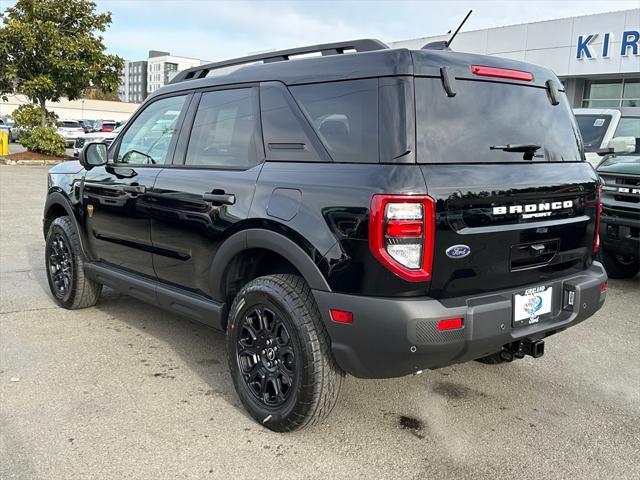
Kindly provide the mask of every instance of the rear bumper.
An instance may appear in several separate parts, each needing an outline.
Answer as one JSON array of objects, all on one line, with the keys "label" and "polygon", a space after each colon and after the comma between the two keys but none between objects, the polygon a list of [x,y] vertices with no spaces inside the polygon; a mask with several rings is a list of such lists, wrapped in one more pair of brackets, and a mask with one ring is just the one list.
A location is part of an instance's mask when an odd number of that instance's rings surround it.
[{"label": "rear bumper", "polygon": [[619,217],[607,215],[603,213],[600,224],[600,238],[602,245],[608,250],[623,255],[637,255],[640,248],[640,237],[638,233],[640,229],[640,220]]},{"label": "rear bumper", "polygon": [[[402,376],[426,369],[434,369],[479,358],[499,351],[502,346],[523,338],[540,339],[581,322],[591,316],[603,305],[607,293],[600,293],[599,285],[607,280],[606,272],[600,263],[594,262],[590,268],[578,274],[543,283],[553,288],[553,308],[548,318],[532,325],[512,328],[513,294],[525,288],[495,292],[485,295],[439,301],[426,298],[385,298],[365,297],[317,291],[313,292],[331,339],[333,353],[340,367],[348,373],[361,378],[385,378]],[[353,312],[353,324],[340,324],[332,321],[328,311],[332,308]],[[437,327],[438,320],[459,317],[464,319],[463,329],[439,331]],[[561,308],[566,289],[576,291],[573,309]]]}]

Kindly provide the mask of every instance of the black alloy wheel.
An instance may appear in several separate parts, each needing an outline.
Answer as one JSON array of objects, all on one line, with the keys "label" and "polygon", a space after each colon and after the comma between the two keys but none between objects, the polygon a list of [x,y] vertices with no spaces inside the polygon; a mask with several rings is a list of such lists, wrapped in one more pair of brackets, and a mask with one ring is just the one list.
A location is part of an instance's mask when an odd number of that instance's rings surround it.
[{"label": "black alloy wheel", "polygon": [[246,314],[238,326],[237,348],[236,352],[238,365],[245,383],[255,398],[268,407],[278,407],[286,401],[295,384],[296,372],[296,361],[290,334],[280,315],[273,309],[263,305],[257,305]]},{"label": "black alloy wheel", "polygon": [[62,234],[56,232],[51,239],[51,245],[49,254],[47,258],[47,265],[52,285],[53,294],[58,298],[64,298],[68,293],[72,287],[74,262],[70,248]]}]

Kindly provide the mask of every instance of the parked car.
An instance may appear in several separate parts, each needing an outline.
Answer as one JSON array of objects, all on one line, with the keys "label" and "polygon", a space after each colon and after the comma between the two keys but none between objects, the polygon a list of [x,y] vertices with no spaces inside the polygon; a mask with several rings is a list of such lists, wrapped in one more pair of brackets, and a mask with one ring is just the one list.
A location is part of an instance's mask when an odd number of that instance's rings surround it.
[{"label": "parked car", "polygon": [[87,143],[94,142],[104,142],[108,147],[111,143],[117,136],[123,128],[124,124],[121,124],[112,131],[108,132],[94,132],[86,134],[80,136],[75,140],[74,147],[74,156],[78,157],[80,152],[84,147]]},{"label": "parked car", "polygon": [[110,120],[97,120],[94,126],[94,131],[101,132],[110,132],[114,130],[118,125],[116,121]]},{"label": "parked car", "polygon": [[584,142],[587,161],[595,167],[601,162],[603,153],[640,153],[640,107],[618,107],[601,109],[587,108],[580,108],[573,110]]},{"label": "parked car", "polygon": [[0,120],[0,130],[8,132],[9,142],[16,142],[19,136],[20,130],[16,127],[14,122],[11,118],[7,117],[2,117]]},{"label": "parked car", "polygon": [[85,134],[86,133],[90,133],[95,131],[94,124],[95,126],[95,120],[90,120],[84,119],[79,121],[83,128]]},{"label": "parked car", "polygon": [[609,276],[613,278],[629,278],[635,276],[640,270],[640,155],[634,154],[623,155],[617,154],[608,156],[598,165],[597,171],[604,183],[602,199],[603,208],[600,226],[600,236],[602,243],[601,254],[604,265]]},{"label": "parked car", "polygon": [[[550,69],[498,57],[451,52],[448,48],[392,49],[372,39],[280,51],[201,66],[178,73],[171,83],[150,95],[111,144],[89,143],[80,153],[80,162],[66,162],[50,169],[44,221],[46,271],[54,300],[65,309],[94,306],[104,285],[226,332],[228,363],[235,389],[248,412],[260,424],[277,431],[290,431],[322,420],[337,402],[345,372],[363,378],[390,378],[477,359],[491,364],[544,355],[544,339],[592,316],[605,302],[607,275],[597,260],[600,202],[597,173],[584,161],[582,145],[562,84]],[[333,53],[296,60],[288,59],[315,52]],[[222,68],[248,64],[229,73]]]},{"label": "parked car", "polygon": [[77,121],[67,120],[57,122],[58,127],[56,132],[63,137],[67,143],[67,147],[73,146],[76,140],[79,136],[84,135],[84,130],[80,122]]}]

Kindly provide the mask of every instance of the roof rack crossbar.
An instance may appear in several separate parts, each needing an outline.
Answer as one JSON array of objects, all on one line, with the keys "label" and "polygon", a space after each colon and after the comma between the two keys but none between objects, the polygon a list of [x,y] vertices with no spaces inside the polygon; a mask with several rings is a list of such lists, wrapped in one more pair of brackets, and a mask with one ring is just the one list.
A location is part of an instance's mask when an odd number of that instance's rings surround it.
[{"label": "roof rack crossbar", "polygon": [[171,80],[171,84],[177,83],[188,80],[203,78],[207,76],[210,71],[223,68],[257,62],[269,63],[289,60],[291,56],[295,56],[319,52],[323,56],[341,54],[348,50],[354,50],[357,52],[365,52],[386,49],[390,47],[376,39],[359,39],[350,41],[315,45],[284,50],[263,53],[207,64],[181,71]]}]

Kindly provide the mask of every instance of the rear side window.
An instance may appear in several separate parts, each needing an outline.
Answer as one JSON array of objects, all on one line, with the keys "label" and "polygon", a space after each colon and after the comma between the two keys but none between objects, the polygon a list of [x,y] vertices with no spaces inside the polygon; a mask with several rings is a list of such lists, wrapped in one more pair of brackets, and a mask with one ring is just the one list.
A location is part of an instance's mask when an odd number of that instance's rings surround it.
[{"label": "rear side window", "polygon": [[247,168],[256,164],[256,154],[255,141],[257,114],[257,92],[255,88],[240,88],[242,89],[222,90],[203,93],[201,98],[193,125],[184,164],[225,168]]},{"label": "rear side window", "polygon": [[335,162],[377,163],[379,159],[378,138],[378,79],[357,80],[296,86],[289,89],[308,118]]},{"label": "rear side window", "polygon": [[554,107],[549,101],[547,89],[496,82],[471,80],[457,80],[457,96],[447,97],[439,78],[416,77],[415,83],[418,162],[423,163],[482,163],[523,161],[525,156],[522,152],[506,151],[490,148],[507,145],[536,145],[540,147],[531,161],[581,161],[580,138],[572,113],[564,95],[560,95],[560,103]]},{"label": "rear side window", "polygon": [[580,114],[576,116],[576,121],[582,136],[585,148],[600,148],[606,132],[610,124],[612,117],[609,115],[602,115]]}]

